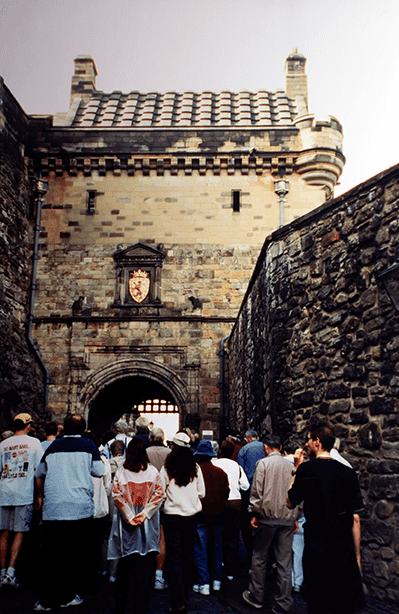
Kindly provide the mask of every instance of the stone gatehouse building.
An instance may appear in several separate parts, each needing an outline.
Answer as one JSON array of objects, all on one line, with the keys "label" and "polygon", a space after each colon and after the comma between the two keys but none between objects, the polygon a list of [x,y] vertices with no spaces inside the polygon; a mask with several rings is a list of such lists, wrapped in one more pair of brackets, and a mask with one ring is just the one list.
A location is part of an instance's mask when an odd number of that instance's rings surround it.
[{"label": "stone gatehouse building", "polygon": [[25,116],[24,157],[28,177],[41,178],[48,183],[46,192],[35,193],[29,206],[30,237],[35,265],[30,333],[44,367],[47,399],[46,412],[61,421],[69,411],[82,413],[96,432],[106,431],[115,418],[142,410],[175,414],[178,424],[218,436],[223,399],[220,350],[232,327],[265,236],[330,198],[344,164],[341,126],[335,118],[319,123],[309,111],[304,57],[295,50],[286,60],[286,89],[279,91],[200,93],[104,93],[96,90],[96,67],[91,56],[79,56],[75,61],[69,113],[46,117]]}]

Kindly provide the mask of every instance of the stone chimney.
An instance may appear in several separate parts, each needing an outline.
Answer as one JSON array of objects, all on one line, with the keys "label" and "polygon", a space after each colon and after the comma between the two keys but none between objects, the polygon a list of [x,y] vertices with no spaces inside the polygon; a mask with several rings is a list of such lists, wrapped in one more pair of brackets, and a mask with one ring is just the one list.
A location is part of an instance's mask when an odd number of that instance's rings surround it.
[{"label": "stone chimney", "polygon": [[70,104],[71,107],[76,98],[80,98],[85,102],[89,101],[93,92],[96,90],[96,82],[97,70],[94,61],[90,55],[80,55],[74,60],[75,64],[75,72],[72,78],[72,82]]},{"label": "stone chimney", "polygon": [[298,109],[298,116],[305,115],[308,113],[308,95],[307,76],[305,73],[305,69],[306,59],[303,55],[298,53],[298,49],[294,48],[293,53],[288,56],[285,67],[286,73],[286,92],[287,96],[296,100]]}]

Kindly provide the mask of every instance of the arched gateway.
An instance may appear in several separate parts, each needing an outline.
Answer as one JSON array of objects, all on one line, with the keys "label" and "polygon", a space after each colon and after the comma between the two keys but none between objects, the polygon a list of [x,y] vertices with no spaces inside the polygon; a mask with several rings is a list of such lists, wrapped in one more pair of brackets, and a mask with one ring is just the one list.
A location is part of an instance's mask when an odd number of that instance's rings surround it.
[{"label": "arched gateway", "polygon": [[170,368],[145,359],[125,359],[104,366],[89,376],[82,390],[81,397],[81,411],[88,423],[89,428],[99,435],[110,429],[113,422],[122,416],[130,417],[130,423],[140,414],[151,415],[154,424],[168,431],[168,424],[171,430],[176,430],[183,424],[186,413],[187,390],[185,382]]}]

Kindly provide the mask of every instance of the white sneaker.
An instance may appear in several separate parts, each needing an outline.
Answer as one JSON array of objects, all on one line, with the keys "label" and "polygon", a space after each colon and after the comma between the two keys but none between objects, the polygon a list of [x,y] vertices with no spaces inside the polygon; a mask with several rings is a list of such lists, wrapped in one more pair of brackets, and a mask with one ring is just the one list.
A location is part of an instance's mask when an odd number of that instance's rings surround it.
[{"label": "white sneaker", "polygon": [[221,587],[221,581],[214,580],[213,583],[213,590],[216,591],[220,591]]},{"label": "white sneaker", "polygon": [[200,594],[205,595],[210,595],[210,586],[209,584],[199,585],[199,590]]},{"label": "white sneaker", "polygon": [[70,606],[74,606],[79,605],[83,603],[83,599],[78,595],[76,595],[74,599],[69,602],[65,604],[61,604],[60,607],[65,608]]},{"label": "white sneaker", "polygon": [[164,590],[168,588],[168,586],[163,578],[155,578],[154,587],[155,590]]},{"label": "white sneaker", "polygon": [[18,589],[19,587],[20,589],[20,585],[15,576],[9,576],[7,573],[3,580],[2,585],[3,586],[7,586]]},{"label": "white sneaker", "polygon": [[45,607],[41,605],[39,601],[38,601],[34,604],[33,609],[35,611],[49,611],[53,608],[49,607]]},{"label": "white sneaker", "polygon": [[109,582],[111,583],[115,583],[116,581],[116,576],[110,576],[109,578]]}]

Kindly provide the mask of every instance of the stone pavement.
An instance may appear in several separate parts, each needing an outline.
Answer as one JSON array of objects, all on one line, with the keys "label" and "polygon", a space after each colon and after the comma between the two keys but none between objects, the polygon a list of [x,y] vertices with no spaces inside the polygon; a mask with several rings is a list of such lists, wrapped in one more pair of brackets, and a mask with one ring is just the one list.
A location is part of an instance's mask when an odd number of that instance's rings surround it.
[{"label": "stone pavement", "polygon": [[[233,581],[224,580],[220,592],[205,596],[191,592],[188,607],[189,614],[253,614],[257,612],[265,614],[271,614],[274,601],[273,594],[275,590],[275,584],[273,576],[269,576],[267,580],[266,593],[264,608],[260,610],[255,610],[242,599],[242,592],[248,588],[248,556],[241,541],[239,557],[238,574]],[[17,591],[10,589],[0,589],[0,614],[33,614],[33,606],[38,598],[35,588],[40,580],[40,566],[31,567],[30,562],[37,559],[35,543],[31,543],[31,549],[26,549],[21,561],[21,574],[19,578],[23,588]],[[84,596],[84,604],[66,609],[52,610],[58,614],[69,612],[73,614],[114,614],[114,585],[102,579],[99,583],[97,592],[95,596]],[[167,614],[170,603],[169,589],[164,591],[152,591],[148,614]],[[395,607],[368,600],[366,608],[360,614],[399,614],[399,605]],[[294,596],[294,602],[289,614],[307,614],[306,603],[302,597]]]},{"label": "stone pavement", "polygon": [[[241,597],[242,591],[248,587],[248,575],[244,573],[231,582],[227,581],[223,583],[221,592],[208,596],[203,596],[192,592],[190,595],[189,614],[254,614],[255,610],[245,603]],[[103,580],[95,597],[86,597],[82,605],[65,609],[56,610],[61,614],[68,611],[74,614],[113,614],[114,596],[114,586]],[[36,592],[32,587],[24,588],[18,591],[2,589],[0,593],[0,614],[32,614],[32,608],[37,598]],[[169,590],[152,593],[148,614],[167,614],[169,604]],[[395,608],[391,606],[369,601],[367,607],[360,614],[399,614],[399,607]],[[267,595],[263,610],[257,610],[265,614],[271,614],[273,602],[274,583],[270,578],[267,583]],[[300,597],[294,596],[294,603],[289,614],[307,614],[306,602]]]}]

